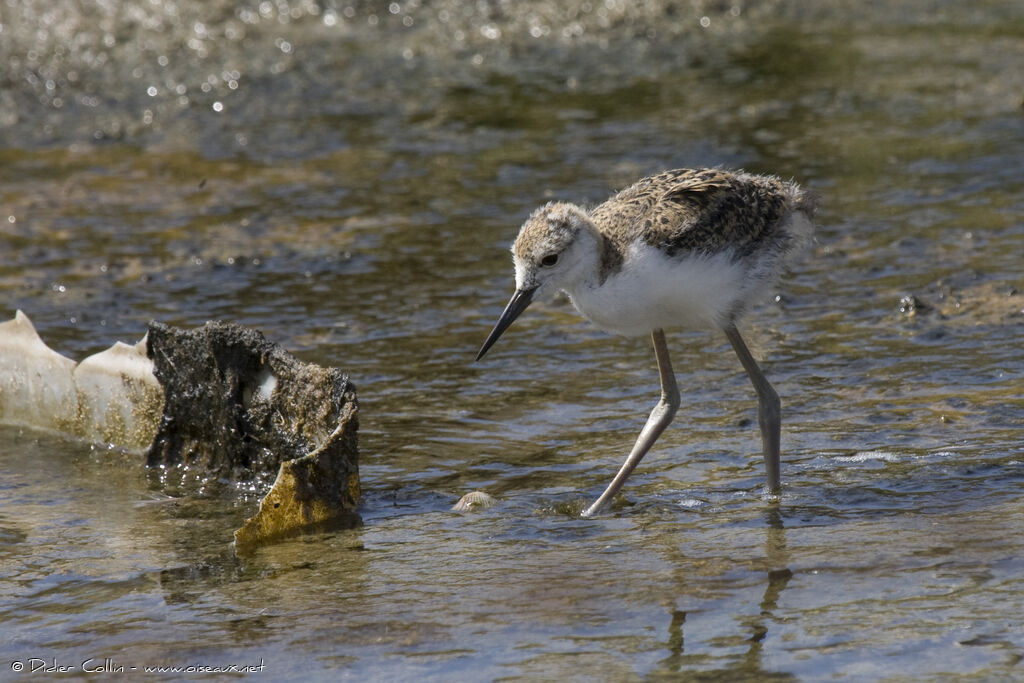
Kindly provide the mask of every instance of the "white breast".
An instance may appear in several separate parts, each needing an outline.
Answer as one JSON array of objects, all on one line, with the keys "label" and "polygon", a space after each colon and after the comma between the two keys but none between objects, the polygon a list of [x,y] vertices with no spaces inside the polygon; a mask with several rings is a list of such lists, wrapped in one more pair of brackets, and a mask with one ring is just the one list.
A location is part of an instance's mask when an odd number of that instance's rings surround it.
[{"label": "white breast", "polygon": [[694,328],[718,328],[726,324],[733,313],[744,306],[737,304],[757,293],[750,286],[761,284],[760,278],[750,278],[750,265],[734,261],[730,255],[668,257],[657,248],[638,244],[631,247],[625,258],[622,270],[606,279],[603,284],[585,283],[567,292],[578,311],[600,328],[608,332],[629,336],[644,335],[657,328],[689,327]]}]

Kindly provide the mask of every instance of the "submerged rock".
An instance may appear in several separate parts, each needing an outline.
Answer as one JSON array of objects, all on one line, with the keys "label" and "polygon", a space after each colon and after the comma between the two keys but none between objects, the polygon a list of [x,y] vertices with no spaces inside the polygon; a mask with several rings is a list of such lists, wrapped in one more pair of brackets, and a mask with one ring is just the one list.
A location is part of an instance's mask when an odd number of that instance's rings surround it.
[{"label": "submerged rock", "polygon": [[914,316],[920,312],[929,311],[930,307],[916,296],[912,294],[908,294],[901,297],[899,304],[899,310],[902,315],[909,317]]},{"label": "submerged rock", "polygon": [[900,299],[899,310],[902,315],[909,318],[922,315],[943,321],[946,325],[989,325],[1020,324],[1024,317],[1024,293],[1016,289],[1009,283],[1000,281],[974,282],[970,278],[978,278],[977,274],[967,272],[954,282],[938,281],[927,289],[928,300],[913,294],[905,295]]}]

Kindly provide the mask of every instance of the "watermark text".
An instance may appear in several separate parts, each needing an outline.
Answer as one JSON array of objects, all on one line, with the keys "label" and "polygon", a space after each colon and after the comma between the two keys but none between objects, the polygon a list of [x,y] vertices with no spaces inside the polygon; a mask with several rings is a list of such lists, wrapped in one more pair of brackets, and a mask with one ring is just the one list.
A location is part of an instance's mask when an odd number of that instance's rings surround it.
[{"label": "watermark text", "polygon": [[111,658],[91,658],[80,661],[71,662],[50,658],[29,657],[24,659],[14,660],[9,663],[9,670],[17,673],[32,674],[55,673],[140,673],[163,674],[226,673],[262,673],[267,668],[262,657],[258,664],[240,665],[236,664],[216,665],[191,664],[183,665],[131,665],[118,662]]}]

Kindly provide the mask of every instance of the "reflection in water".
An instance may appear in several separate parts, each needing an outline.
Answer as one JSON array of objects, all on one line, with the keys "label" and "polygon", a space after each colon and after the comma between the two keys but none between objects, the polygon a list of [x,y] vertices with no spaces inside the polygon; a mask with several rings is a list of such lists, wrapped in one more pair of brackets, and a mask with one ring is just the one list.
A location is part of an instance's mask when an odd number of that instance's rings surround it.
[{"label": "reflection in water", "polygon": [[[790,556],[786,546],[785,530],[778,503],[770,502],[765,510],[765,538],[763,564],[768,567],[766,574],[767,582],[756,614],[741,616],[738,620],[743,629],[734,640],[738,643],[747,642],[746,651],[739,655],[728,665],[715,670],[701,669],[703,675],[712,676],[716,673],[726,676],[728,680],[775,680],[796,678],[793,675],[765,669],[762,655],[765,641],[769,633],[769,623],[775,619],[775,613],[780,596],[793,576],[793,572],[788,567]],[[691,659],[703,660],[699,653],[702,646],[701,640],[697,639],[692,653],[686,653],[684,628],[687,616],[686,611],[676,609],[672,611],[668,629],[667,648],[670,654],[659,663],[659,670],[666,673],[687,671],[692,672]]]},{"label": "reflection in water", "polygon": [[668,657],[661,662],[661,667],[668,671],[678,671],[682,669],[683,663],[683,655],[685,644],[685,638],[683,629],[686,619],[686,612],[681,610],[673,610],[668,631],[669,634],[667,646],[670,653]]},{"label": "reflection in water", "polygon": [[794,574],[787,566],[790,558],[786,546],[785,531],[778,504],[773,503],[765,511],[766,521],[765,560],[768,567],[767,576],[767,583],[758,614],[749,621],[748,625],[751,631],[749,649],[741,661],[738,668],[746,674],[757,674],[759,679],[783,677],[789,676],[764,670],[762,657],[765,638],[768,634],[768,623],[775,619],[775,612],[780,596]]}]

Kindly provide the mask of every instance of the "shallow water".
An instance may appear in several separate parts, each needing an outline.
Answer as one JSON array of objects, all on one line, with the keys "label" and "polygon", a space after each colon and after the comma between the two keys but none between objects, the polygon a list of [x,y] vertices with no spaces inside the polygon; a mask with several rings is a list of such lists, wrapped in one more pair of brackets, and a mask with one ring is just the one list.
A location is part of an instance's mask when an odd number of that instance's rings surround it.
[{"label": "shallow water", "polygon": [[[57,664],[258,666],[285,680],[337,674],[374,679],[669,679],[684,673],[701,680],[1020,678],[1024,597],[1024,272],[1024,13],[1015,2],[880,3],[850,11],[831,3],[664,5],[417,4],[201,3],[146,1],[77,11],[40,2],[0,7],[0,49],[7,65],[0,94],[0,290],[8,310],[25,309],[50,346],[74,358],[141,336],[149,319],[187,326],[220,317],[256,327],[304,359],[347,369],[361,394],[362,527],[299,538],[237,558],[230,532],[255,509],[256,495],[221,485],[182,486],[143,469],[139,456],[15,428],[0,428],[0,668],[35,658]],[[612,477],[657,397],[657,374],[648,341],[610,338],[580,320],[565,301],[534,305],[480,364],[471,361],[512,290],[508,245],[531,208],[553,197],[594,203],[646,173],[686,165],[723,165],[796,178],[822,195],[817,242],[742,329],[784,402],[784,491],[778,502],[764,497],[753,392],[723,337],[700,331],[669,336],[684,406],[609,513],[591,520],[576,517]],[[451,504],[472,490],[485,490],[502,502],[477,514],[452,514]]]}]

